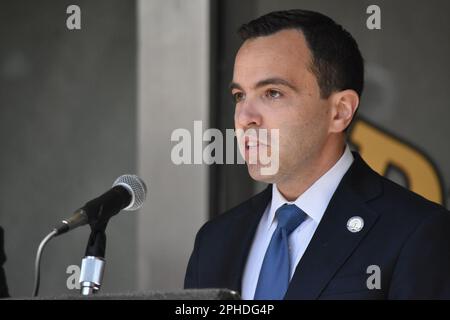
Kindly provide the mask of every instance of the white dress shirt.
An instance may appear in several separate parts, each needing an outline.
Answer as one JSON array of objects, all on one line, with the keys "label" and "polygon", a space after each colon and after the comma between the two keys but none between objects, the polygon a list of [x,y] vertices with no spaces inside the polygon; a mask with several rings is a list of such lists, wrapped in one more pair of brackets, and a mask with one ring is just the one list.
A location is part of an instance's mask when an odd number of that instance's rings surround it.
[{"label": "white dress shirt", "polygon": [[291,202],[286,200],[279,191],[275,183],[272,187],[272,200],[268,205],[260,221],[248,256],[242,280],[242,290],[241,295],[243,299],[248,300],[253,299],[264,257],[273,233],[277,226],[277,222],[275,218],[275,213],[278,208],[287,203],[294,204],[305,212],[307,216],[304,222],[291,233],[289,237],[290,259],[293,262],[291,270],[290,278],[292,278],[296,268],[316,230],[331,199],[341,180],[351,165],[354,159],[348,145],[347,145],[343,154],[333,167],[322,176],[301,195],[295,201]]}]

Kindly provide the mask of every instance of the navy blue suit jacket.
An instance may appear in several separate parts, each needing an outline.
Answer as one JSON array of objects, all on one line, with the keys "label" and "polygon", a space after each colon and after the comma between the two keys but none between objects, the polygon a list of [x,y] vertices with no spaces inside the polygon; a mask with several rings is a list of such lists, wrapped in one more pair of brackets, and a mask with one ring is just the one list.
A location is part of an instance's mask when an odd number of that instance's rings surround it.
[{"label": "navy blue suit jacket", "polygon": [[[331,200],[317,229],[291,280],[284,299],[450,299],[450,213],[445,209],[399,186],[376,173],[355,153],[355,160],[343,178]],[[238,206],[206,223],[197,234],[193,251],[188,264],[185,280],[185,288],[227,288],[240,292],[243,272],[256,229],[262,215],[271,198],[271,185],[266,190]],[[358,233],[350,233],[346,226],[348,219],[358,215],[364,219],[364,228]],[[373,265],[380,267],[381,288],[368,289],[367,282],[374,283],[369,277],[374,273],[367,268]]]}]

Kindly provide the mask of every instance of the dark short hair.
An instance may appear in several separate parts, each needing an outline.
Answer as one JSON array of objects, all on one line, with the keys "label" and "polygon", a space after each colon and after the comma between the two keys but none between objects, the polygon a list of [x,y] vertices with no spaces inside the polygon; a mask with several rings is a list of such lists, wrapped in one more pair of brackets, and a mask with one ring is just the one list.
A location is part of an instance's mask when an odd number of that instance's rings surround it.
[{"label": "dark short hair", "polygon": [[279,31],[289,29],[296,29],[301,31],[304,35],[308,46],[312,54],[311,69],[317,80],[322,98],[328,98],[333,92],[342,90],[351,89],[361,96],[364,85],[364,62],[360,51],[356,42],[349,32],[330,18],[317,12],[305,10],[289,10],[273,12],[264,15],[241,26],[238,32],[243,41],[259,37],[271,35]]}]

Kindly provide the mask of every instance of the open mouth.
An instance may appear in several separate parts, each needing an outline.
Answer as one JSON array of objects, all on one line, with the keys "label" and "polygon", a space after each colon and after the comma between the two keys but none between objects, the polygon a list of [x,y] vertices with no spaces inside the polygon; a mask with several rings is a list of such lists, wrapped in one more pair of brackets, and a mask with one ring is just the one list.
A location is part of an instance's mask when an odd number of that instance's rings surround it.
[{"label": "open mouth", "polygon": [[257,148],[259,144],[257,140],[255,139],[249,138],[251,137],[246,136],[245,139],[245,149],[248,150],[251,148]]},{"label": "open mouth", "polygon": [[246,136],[244,142],[245,140],[245,149],[248,150],[252,149],[256,149],[259,147],[267,147],[267,144],[262,142],[262,141],[256,139],[248,136]]}]

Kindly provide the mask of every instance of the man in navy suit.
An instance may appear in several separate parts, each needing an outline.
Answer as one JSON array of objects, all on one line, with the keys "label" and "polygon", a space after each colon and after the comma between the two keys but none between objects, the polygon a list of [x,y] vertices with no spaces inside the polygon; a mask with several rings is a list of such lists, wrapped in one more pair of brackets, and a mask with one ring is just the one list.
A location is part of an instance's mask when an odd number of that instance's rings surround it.
[{"label": "man in navy suit", "polygon": [[[269,184],[266,190],[205,224],[198,232],[186,273],[185,288],[227,288],[239,291],[244,299],[415,299],[450,298],[450,215],[447,210],[393,183],[374,172],[357,153],[352,153],[346,143],[346,131],[357,110],[364,84],[363,58],[353,37],[333,20],[319,13],[301,10],[270,13],[242,26],[239,32],[244,42],[236,55],[231,92],[235,100],[235,127],[243,132],[278,129],[279,139],[276,147],[267,140],[244,134],[242,151],[252,178]],[[249,161],[250,157],[263,152],[278,155],[278,170],[272,174],[262,174],[267,163]]]}]

